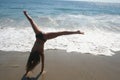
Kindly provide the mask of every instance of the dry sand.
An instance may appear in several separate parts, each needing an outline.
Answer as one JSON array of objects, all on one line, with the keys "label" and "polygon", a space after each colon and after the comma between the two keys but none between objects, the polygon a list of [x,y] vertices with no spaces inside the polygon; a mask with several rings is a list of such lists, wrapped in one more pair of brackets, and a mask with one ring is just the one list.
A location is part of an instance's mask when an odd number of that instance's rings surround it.
[{"label": "dry sand", "polygon": [[[97,56],[89,54],[84,54],[72,52],[73,53],[68,53],[64,51],[60,50],[46,50],[45,53],[45,69],[46,73],[45,74],[40,76],[38,80],[120,80],[120,52],[117,52],[117,54],[110,57],[111,56]],[[0,80],[21,80],[25,72],[25,65],[27,61],[29,54],[29,52],[25,52],[5,51],[0,51]],[[31,76],[35,77],[40,71],[40,65],[38,65],[35,69],[31,75]]]}]

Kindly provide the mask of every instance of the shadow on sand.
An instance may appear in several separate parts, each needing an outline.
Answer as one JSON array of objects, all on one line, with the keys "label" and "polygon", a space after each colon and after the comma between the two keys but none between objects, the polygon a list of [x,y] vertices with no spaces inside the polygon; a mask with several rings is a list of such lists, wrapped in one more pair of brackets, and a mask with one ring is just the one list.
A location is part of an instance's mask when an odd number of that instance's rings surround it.
[{"label": "shadow on sand", "polygon": [[33,77],[29,78],[24,75],[23,76],[21,80],[38,80],[41,75],[40,73],[35,77]]}]

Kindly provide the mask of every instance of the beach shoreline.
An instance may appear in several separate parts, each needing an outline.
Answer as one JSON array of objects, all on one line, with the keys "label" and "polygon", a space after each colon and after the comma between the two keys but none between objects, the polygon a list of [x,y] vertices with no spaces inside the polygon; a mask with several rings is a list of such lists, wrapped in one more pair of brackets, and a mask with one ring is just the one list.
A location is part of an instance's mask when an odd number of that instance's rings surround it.
[{"label": "beach shoreline", "polygon": [[[45,50],[45,69],[46,73],[39,78],[38,80],[74,80],[119,80],[120,78],[119,73],[120,75],[120,56],[119,52],[116,54],[112,56],[97,56],[89,54],[83,54],[74,52],[68,53],[66,51],[60,50]],[[21,80],[25,72],[25,67],[29,54],[29,52],[25,52],[9,51],[0,51],[0,79],[3,80]],[[35,77],[40,71],[40,65],[38,65],[33,72],[32,76]]]}]

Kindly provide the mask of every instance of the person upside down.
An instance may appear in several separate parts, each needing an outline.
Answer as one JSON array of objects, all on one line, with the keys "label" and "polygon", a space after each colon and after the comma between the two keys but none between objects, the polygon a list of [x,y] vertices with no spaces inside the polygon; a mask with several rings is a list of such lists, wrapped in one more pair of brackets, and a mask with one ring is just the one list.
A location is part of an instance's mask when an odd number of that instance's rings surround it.
[{"label": "person upside down", "polygon": [[40,74],[42,74],[44,70],[44,45],[47,40],[56,38],[56,37],[64,35],[77,34],[84,34],[84,32],[79,31],[81,30],[73,31],[65,31],[53,32],[45,33],[39,29],[39,27],[32,19],[28,14],[27,11],[23,11],[24,14],[30,23],[35,33],[36,37],[35,43],[34,44],[29,56],[26,66],[26,71],[25,75],[26,75],[36,67],[40,62],[40,57],[41,59],[41,64],[42,62],[41,66],[41,70]]}]

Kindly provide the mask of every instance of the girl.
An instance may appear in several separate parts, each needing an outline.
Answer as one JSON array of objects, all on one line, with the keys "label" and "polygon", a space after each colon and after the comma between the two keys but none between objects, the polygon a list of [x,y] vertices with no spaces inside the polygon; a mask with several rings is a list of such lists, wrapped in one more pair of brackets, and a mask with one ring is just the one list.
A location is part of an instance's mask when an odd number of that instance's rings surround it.
[{"label": "girl", "polygon": [[40,63],[40,57],[41,59],[41,63],[42,61],[41,67],[41,71],[40,73],[41,75],[44,69],[44,44],[47,40],[55,38],[62,35],[77,34],[83,34],[85,33],[78,30],[79,31],[67,31],[55,32],[45,33],[40,30],[38,26],[32,19],[28,14],[26,11],[23,11],[24,14],[30,23],[36,35],[36,40],[30,54],[28,61],[26,65],[26,74],[24,75],[27,75],[29,71],[31,71],[35,68],[38,63]]}]

